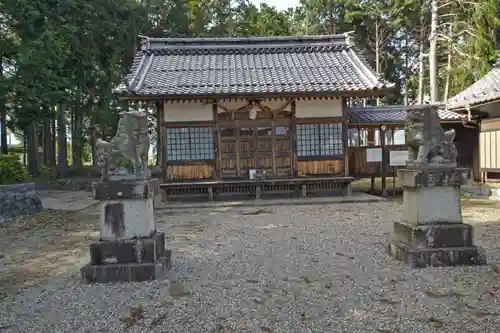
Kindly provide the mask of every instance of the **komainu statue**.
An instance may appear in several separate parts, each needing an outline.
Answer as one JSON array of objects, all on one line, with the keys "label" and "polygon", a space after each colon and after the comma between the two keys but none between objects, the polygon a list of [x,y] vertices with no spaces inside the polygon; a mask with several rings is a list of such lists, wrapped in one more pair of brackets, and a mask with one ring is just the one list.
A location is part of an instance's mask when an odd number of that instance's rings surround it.
[{"label": "komainu statue", "polygon": [[[117,129],[117,133],[109,142],[102,140],[97,140],[97,149],[102,175],[102,180],[147,179],[150,177],[148,166],[149,136],[148,135],[148,120],[147,113],[140,111],[124,111],[119,114],[120,118]],[[131,174],[129,168],[133,169]]]},{"label": "komainu statue", "polygon": [[445,132],[440,125],[440,119],[438,113],[438,106],[434,105],[418,105],[416,106],[410,106],[407,110],[406,124],[405,129],[407,138],[408,150],[408,156],[407,167],[426,168],[452,167],[457,167],[456,158],[457,160],[457,150],[453,142],[456,133],[453,129]]}]

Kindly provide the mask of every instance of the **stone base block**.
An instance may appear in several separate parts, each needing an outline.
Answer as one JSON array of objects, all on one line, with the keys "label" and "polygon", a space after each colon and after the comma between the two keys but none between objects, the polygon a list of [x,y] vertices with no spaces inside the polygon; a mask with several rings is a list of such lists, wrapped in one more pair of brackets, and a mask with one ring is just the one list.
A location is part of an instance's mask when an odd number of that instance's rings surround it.
[{"label": "stone base block", "polygon": [[414,225],[449,223],[462,223],[462,219],[460,197],[460,188],[457,186],[437,186],[435,187],[405,187],[403,195],[403,206],[404,216],[407,223]]},{"label": "stone base block", "polygon": [[160,182],[159,179],[148,179],[146,180],[132,180],[110,181],[98,181],[93,183],[92,187],[93,189],[94,199],[102,201],[108,201],[130,199],[144,199],[153,198],[159,191],[159,186]]},{"label": "stone base block", "polygon": [[486,265],[486,257],[482,248],[476,246],[464,247],[434,248],[415,248],[398,241],[392,240],[389,245],[388,249],[390,254],[392,257],[409,265],[413,268],[423,268],[431,266],[436,267],[466,265]]},{"label": "stone base block", "polygon": [[406,244],[412,248],[423,249],[430,248],[473,247],[473,229],[471,225],[460,223],[448,223],[436,224],[418,225],[414,226],[403,222],[395,222],[393,229],[393,240]]},{"label": "stone base block", "polygon": [[90,282],[96,282],[101,283],[122,281],[120,282],[140,282],[157,279],[163,276],[167,272],[171,265],[171,250],[166,250],[163,257],[152,263],[139,263],[115,264],[93,265],[90,263],[81,268],[81,276],[83,280]]},{"label": "stone base block", "polygon": [[153,235],[156,229],[153,198],[145,199],[130,199],[110,201],[106,200],[100,201],[100,235],[101,239],[112,241],[146,237]]},{"label": "stone base block", "polygon": [[90,244],[90,249],[91,265],[98,265],[114,263],[120,264],[133,263],[153,263],[163,256],[165,252],[165,234],[162,232],[157,232],[152,237],[114,241],[102,241]]},{"label": "stone base block", "polygon": [[486,263],[486,259],[484,253],[481,248],[474,246],[473,234],[473,230],[472,226],[465,224],[449,223],[445,223],[422,225],[413,225],[402,222],[394,222],[393,237],[388,248],[390,255],[396,259],[404,262],[415,268],[421,268],[431,266],[481,265]]}]

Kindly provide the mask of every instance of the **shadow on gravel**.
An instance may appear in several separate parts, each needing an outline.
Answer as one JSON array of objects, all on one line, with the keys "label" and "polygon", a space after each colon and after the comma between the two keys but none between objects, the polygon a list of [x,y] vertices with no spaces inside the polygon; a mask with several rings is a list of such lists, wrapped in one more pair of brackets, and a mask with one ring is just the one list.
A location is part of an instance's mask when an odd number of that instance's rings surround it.
[{"label": "shadow on gravel", "polygon": [[21,291],[24,287],[42,280],[55,277],[62,274],[74,271],[78,265],[83,264],[82,261],[88,261],[88,247],[93,238],[98,238],[97,219],[89,217],[88,215],[76,212],[47,211],[36,215],[19,218],[8,225],[0,227],[0,237],[5,240],[0,246],[0,299]]}]

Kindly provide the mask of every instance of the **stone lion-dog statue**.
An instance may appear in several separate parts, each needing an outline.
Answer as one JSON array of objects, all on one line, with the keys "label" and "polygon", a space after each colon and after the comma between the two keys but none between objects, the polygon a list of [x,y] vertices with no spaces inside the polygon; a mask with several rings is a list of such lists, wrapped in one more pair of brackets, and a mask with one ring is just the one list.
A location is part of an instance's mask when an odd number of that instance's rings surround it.
[{"label": "stone lion-dog statue", "polygon": [[[148,133],[148,113],[140,111],[124,111],[119,114],[120,118],[117,128],[117,133],[109,142],[99,139],[97,141],[97,147],[102,180],[142,179],[146,179],[150,177],[148,166],[149,138]],[[133,174],[127,169],[131,166],[133,169]]]},{"label": "stone lion-dog statue", "polygon": [[457,150],[453,141],[455,137],[455,130],[444,131],[441,126],[438,111],[438,106],[434,105],[419,105],[409,107],[407,113],[405,130],[407,138],[408,152],[408,159],[407,166],[412,167],[427,168],[450,167],[450,168],[457,167]]}]

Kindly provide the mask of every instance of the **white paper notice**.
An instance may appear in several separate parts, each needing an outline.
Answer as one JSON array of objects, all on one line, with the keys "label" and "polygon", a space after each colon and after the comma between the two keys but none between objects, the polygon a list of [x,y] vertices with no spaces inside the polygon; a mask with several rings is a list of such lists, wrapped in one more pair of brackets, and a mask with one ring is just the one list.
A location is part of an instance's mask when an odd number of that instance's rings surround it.
[{"label": "white paper notice", "polygon": [[408,151],[404,150],[402,151],[390,151],[389,161],[389,165],[392,166],[405,166],[408,159]]},{"label": "white paper notice", "polygon": [[366,156],[367,162],[381,162],[382,160],[382,148],[369,148],[371,149],[366,149]]}]

